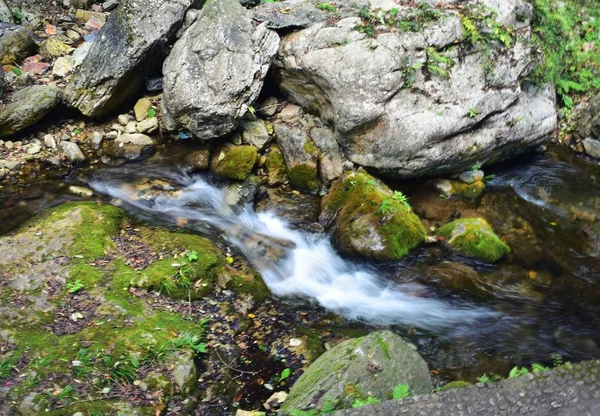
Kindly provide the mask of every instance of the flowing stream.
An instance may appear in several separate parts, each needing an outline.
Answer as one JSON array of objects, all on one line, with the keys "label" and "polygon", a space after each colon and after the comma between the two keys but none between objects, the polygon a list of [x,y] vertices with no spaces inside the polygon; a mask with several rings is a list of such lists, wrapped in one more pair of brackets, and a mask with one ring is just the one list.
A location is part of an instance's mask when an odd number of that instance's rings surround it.
[{"label": "flowing stream", "polygon": [[[409,195],[411,203],[428,227],[436,222],[429,217],[467,216],[485,216],[500,234],[507,237],[513,253],[509,258],[493,265],[460,258],[437,244],[423,246],[399,262],[385,263],[343,258],[336,253],[327,234],[312,233],[293,225],[294,219],[271,212],[256,212],[251,204],[232,204],[227,186],[208,175],[190,175],[176,162],[185,158],[175,150],[140,163],[82,172],[62,180],[53,179],[0,190],[0,233],[6,233],[40,210],[67,200],[82,199],[67,192],[68,185],[77,184],[92,187],[103,202],[121,205],[143,221],[160,226],[185,229],[215,238],[223,237],[247,257],[282,303],[302,302],[347,317],[347,326],[364,330],[385,326],[410,339],[433,368],[440,369],[442,375],[472,380],[483,373],[506,374],[513,365],[527,365],[533,362],[550,363],[552,353],[574,361],[600,357],[600,170],[598,166],[561,150],[526,157],[486,169],[486,174],[495,174],[482,196],[475,201],[443,200],[432,186],[422,183],[398,184],[399,188]],[[162,185],[155,187],[144,185],[153,181]]]},{"label": "flowing stream", "polygon": [[453,305],[443,301],[417,295],[426,289],[420,284],[398,284],[382,279],[376,270],[341,258],[334,250],[326,234],[313,234],[291,229],[287,223],[272,213],[255,213],[251,205],[232,207],[227,204],[224,190],[210,184],[200,176],[192,177],[179,170],[162,171],[161,176],[182,187],[174,192],[146,198],[140,197],[130,185],[132,181],[152,177],[155,171],[138,168],[131,171],[104,172],[98,175],[89,183],[97,192],[115,198],[122,203],[151,217],[160,218],[173,224],[184,223],[187,228],[201,231],[208,225],[224,233],[227,239],[239,249],[258,270],[272,292],[280,296],[302,296],[314,299],[325,308],[350,318],[382,325],[405,324],[429,328],[436,328],[488,318],[498,314],[485,308]]}]

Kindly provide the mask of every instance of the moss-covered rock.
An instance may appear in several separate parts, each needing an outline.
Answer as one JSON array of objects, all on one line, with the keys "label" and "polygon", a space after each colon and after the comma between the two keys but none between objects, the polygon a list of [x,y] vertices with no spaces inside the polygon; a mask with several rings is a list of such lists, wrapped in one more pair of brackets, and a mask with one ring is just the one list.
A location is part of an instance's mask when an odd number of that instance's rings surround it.
[{"label": "moss-covered rock", "polygon": [[299,163],[293,166],[288,169],[288,176],[291,184],[294,188],[315,193],[319,189],[318,168],[316,164],[309,162],[302,162],[304,163]]},{"label": "moss-covered rock", "polygon": [[484,219],[478,218],[470,218],[468,219],[460,219],[440,227],[437,232],[438,236],[443,237],[450,247],[458,253],[466,257],[482,260],[488,262],[495,262],[499,260],[510,253],[510,249],[494,232],[492,228]]},{"label": "moss-covered rock", "polygon": [[458,181],[444,179],[437,182],[436,187],[447,197],[461,197],[467,199],[477,199],[485,189],[485,183],[482,181],[475,181],[471,183],[466,183]]},{"label": "moss-covered rock", "polygon": [[402,258],[412,249],[425,240],[426,232],[420,220],[414,213],[401,194],[392,192],[384,183],[363,171],[346,173],[333,183],[329,193],[322,199],[322,212],[320,218],[321,224],[328,225],[332,223],[334,240],[341,251],[347,254],[382,260],[397,260]]},{"label": "moss-covered rock", "polygon": [[234,146],[224,147],[214,152],[211,159],[211,169],[216,175],[230,179],[239,180],[245,180],[250,174],[257,161],[258,153],[257,149],[253,146],[241,145],[243,146]]},{"label": "moss-covered rock", "polygon": [[267,174],[267,185],[280,185],[284,183],[287,179],[285,162],[281,151],[278,146],[274,145],[270,149],[266,159],[264,167]]},{"label": "moss-covered rock", "polygon": [[381,401],[392,399],[394,388],[400,384],[407,384],[411,395],[431,393],[432,385],[427,365],[411,345],[398,336],[388,331],[379,331],[362,338],[348,340],[332,348],[317,359],[297,381],[292,387],[288,396],[281,409],[282,414],[287,415],[293,410],[321,409],[326,403],[336,409],[349,408],[357,400],[364,400],[375,397]]}]

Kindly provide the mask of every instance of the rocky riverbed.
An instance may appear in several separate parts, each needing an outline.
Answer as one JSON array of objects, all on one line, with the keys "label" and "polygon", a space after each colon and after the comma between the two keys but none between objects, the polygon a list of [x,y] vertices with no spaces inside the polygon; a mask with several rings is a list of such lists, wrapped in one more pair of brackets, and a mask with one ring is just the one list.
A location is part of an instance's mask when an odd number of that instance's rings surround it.
[{"label": "rocky riverbed", "polygon": [[[497,396],[499,405],[487,412],[516,414],[523,409],[507,404],[520,395],[554,408],[557,384],[565,383],[568,394],[560,404],[584,413],[597,407],[597,359],[600,355],[598,288],[600,273],[599,97],[580,96],[576,105],[560,107],[551,81],[539,79],[539,2],[480,0],[417,3],[394,0],[343,2],[206,0],[37,1],[0,0],[0,331],[0,413],[11,415],[305,415],[317,416],[359,407],[347,414],[422,414],[422,408],[465,406]],[[586,401],[580,410],[574,402],[577,394]]]}]

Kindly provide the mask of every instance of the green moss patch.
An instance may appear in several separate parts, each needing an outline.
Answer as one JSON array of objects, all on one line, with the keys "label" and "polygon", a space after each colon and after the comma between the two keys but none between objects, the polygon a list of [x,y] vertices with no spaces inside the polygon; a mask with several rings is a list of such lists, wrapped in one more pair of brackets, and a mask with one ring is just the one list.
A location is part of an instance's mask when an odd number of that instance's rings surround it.
[{"label": "green moss patch", "polygon": [[230,179],[239,180],[243,181],[249,176],[257,160],[258,154],[258,150],[253,146],[244,145],[242,146],[236,146],[224,147],[214,152],[211,161],[211,169],[216,175]]},{"label": "green moss patch", "polygon": [[301,190],[311,192],[317,192],[319,188],[318,172],[318,168],[316,164],[308,162],[304,163],[299,163],[288,169],[288,176],[292,187]]},{"label": "green moss patch", "polygon": [[510,249],[494,232],[492,228],[484,219],[478,218],[472,218],[457,220],[443,226],[437,231],[437,235],[444,238],[450,247],[458,253],[466,257],[477,259],[489,262],[495,262],[499,260],[510,253]]}]

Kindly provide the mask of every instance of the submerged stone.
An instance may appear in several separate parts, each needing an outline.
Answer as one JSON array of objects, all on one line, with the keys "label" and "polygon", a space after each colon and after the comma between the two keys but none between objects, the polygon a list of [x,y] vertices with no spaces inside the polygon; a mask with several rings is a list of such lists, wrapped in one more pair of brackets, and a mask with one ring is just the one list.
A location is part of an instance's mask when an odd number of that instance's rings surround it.
[{"label": "submerged stone", "polygon": [[382,182],[363,171],[346,173],[333,183],[329,193],[322,199],[322,212],[320,218],[321,223],[332,228],[334,241],[342,253],[380,260],[397,260],[402,258],[412,249],[424,241],[426,233],[421,221],[413,212],[401,193],[394,193]]},{"label": "submerged stone", "polygon": [[494,263],[510,253],[510,249],[494,232],[492,228],[484,219],[478,218],[470,218],[468,219],[460,219],[440,227],[437,232],[438,236],[445,238],[449,246],[458,253],[463,256]]}]

